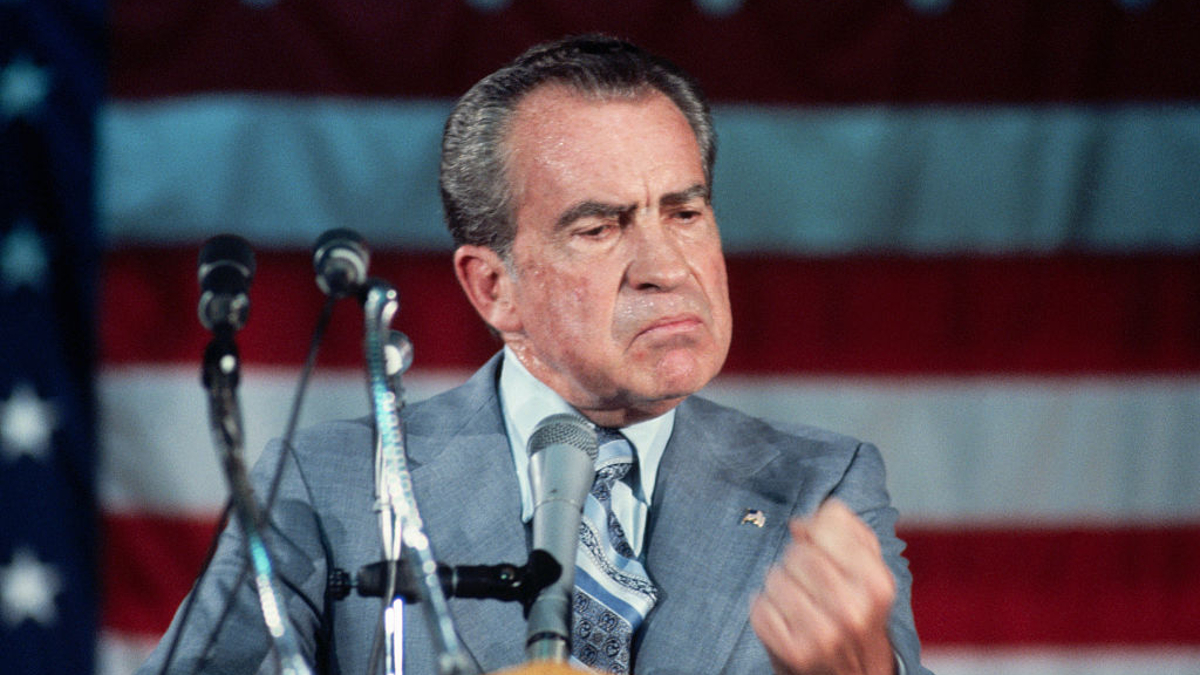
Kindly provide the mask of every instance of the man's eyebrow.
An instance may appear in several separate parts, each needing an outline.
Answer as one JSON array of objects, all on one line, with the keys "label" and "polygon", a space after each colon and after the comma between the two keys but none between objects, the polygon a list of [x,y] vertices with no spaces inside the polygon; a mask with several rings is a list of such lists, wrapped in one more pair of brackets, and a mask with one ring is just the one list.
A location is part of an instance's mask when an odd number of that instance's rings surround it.
[{"label": "man's eyebrow", "polygon": [[702,183],[698,183],[684,190],[666,194],[660,199],[660,206],[676,206],[688,203],[698,198],[702,199],[705,203],[709,203],[711,194],[707,185]]},{"label": "man's eyebrow", "polygon": [[604,219],[611,218],[617,218],[625,213],[630,213],[636,209],[635,205],[612,204],[594,201],[583,201],[569,208],[557,219],[555,229],[560,230],[569,226],[578,220],[595,217]]},{"label": "man's eyebrow", "polygon": [[[564,211],[557,220],[555,226],[555,230],[562,230],[578,220],[594,217],[604,219],[618,218],[624,214],[634,212],[638,207],[634,204],[615,204],[589,200],[578,203]],[[660,206],[668,207],[682,205],[699,198],[708,203],[710,198],[710,191],[707,185],[698,183],[681,191],[664,194],[659,201]]]}]

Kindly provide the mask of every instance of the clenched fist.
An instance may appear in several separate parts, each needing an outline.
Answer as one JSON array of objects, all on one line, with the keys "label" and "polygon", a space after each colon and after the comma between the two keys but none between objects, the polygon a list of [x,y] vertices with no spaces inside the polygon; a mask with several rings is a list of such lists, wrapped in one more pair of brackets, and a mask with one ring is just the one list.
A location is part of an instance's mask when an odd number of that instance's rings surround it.
[{"label": "clenched fist", "polygon": [[879,542],[871,529],[840,501],[830,498],[810,518],[793,520],[790,524],[792,539],[780,561],[768,572],[763,590],[751,606],[750,622],[766,648],[779,675],[890,675],[895,672],[895,662],[886,627],[895,592],[894,580],[882,557]]}]

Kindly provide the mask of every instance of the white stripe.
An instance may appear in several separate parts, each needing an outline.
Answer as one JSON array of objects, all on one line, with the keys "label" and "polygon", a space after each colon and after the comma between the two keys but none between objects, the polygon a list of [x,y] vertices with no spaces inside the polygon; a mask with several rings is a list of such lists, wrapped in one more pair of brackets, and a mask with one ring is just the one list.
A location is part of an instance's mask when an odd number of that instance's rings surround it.
[{"label": "white stripe", "polygon": [[[1196,167],[1200,165],[1200,106],[1133,105],[1117,107],[831,108],[799,109],[717,105],[715,115],[721,143],[715,178],[715,200],[728,249],[808,253],[891,250],[915,253],[1052,251],[1064,248],[1112,252],[1200,248],[1200,191],[1195,189]],[[448,249],[436,184],[441,127],[450,102],[280,97],[240,95],[209,95],[147,102],[111,101],[98,116],[98,216],[109,242],[177,243],[203,240],[219,229],[242,233],[259,245],[307,247],[328,227],[358,229],[373,246]]]},{"label": "white stripe", "polygon": [[892,250],[924,254],[965,253],[1048,252],[1067,247],[1118,253],[1200,246],[1200,192],[1193,188],[1200,159],[1200,107],[1132,106],[1116,107],[829,108],[809,110],[718,109],[716,117],[722,144],[715,179],[716,206],[730,250],[777,250],[814,253]]},{"label": "white stripe", "polygon": [[[165,514],[210,514],[221,510],[227,490],[208,425],[208,405],[197,367],[134,366],[103,369],[98,380],[101,456],[99,479],[101,502],[106,510],[117,512],[133,511]],[[299,371],[282,368],[245,368],[239,392],[245,429],[247,465],[254,461],[267,441],[284,433]],[[321,420],[355,418],[369,414],[364,375],[340,371],[314,376],[302,413],[301,424],[310,424]],[[410,400],[420,400],[465,380],[466,374],[439,373],[430,376],[405,378]]]},{"label": "white stripe", "polygon": [[981,646],[976,647],[924,649],[922,657],[923,665],[938,675],[1194,675],[1200,672],[1200,649],[1167,647],[1139,649],[1129,648],[997,648]]},{"label": "white stripe", "polygon": [[113,242],[193,242],[212,236],[215,228],[245,234],[257,243],[307,248],[326,228],[343,227],[358,229],[372,244],[404,242],[409,247],[447,248],[451,242],[442,225],[436,181],[441,128],[450,106],[446,103],[283,98],[243,95],[215,95],[162,101],[109,103],[98,115],[98,216],[106,236]]},{"label": "white stripe", "polygon": [[107,630],[100,632],[97,643],[96,675],[131,675],[150,655],[158,641],[157,636],[135,635]]},{"label": "white stripe", "polygon": [[1200,378],[932,378],[877,379],[721,377],[705,394],[765,418],[809,423],[877,444],[884,456],[892,499],[907,520],[951,520],[1035,523],[1195,518],[1200,512],[1200,454],[1195,451],[1200,434]]},{"label": "white stripe", "polygon": [[[889,467],[888,484],[895,504],[909,521],[956,521],[981,524],[1167,521],[1200,516],[1200,451],[1200,378],[978,378],[948,379],[758,378],[722,376],[705,394],[758,416],[814,424],[878,444]],[[146,510],[163,513],[216,512],[226,492],[206,425],[207,407],[195,368],[133,367],[106,369],[100,376],[102,460],[99,478],[103,503],[108,510]],[[282,434],[296,376],[292,369],[247,368],[241,389],[249,456],[254,456],[269,438]],[[326,371],[312,384],[301,423],[367,414],[364,377],[356,371]],[[425,372],[407,376],[408,401],[418,400],[465,380],[467,372]]]}]

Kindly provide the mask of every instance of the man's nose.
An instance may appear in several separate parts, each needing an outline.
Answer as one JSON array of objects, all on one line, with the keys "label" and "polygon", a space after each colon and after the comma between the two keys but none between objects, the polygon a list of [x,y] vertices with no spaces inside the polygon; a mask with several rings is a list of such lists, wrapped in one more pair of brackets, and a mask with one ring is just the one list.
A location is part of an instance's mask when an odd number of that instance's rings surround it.
[{"label": "man's nose", "polygon": [[670,290],[682,284],[689,275],[688,261],[683,243],[671,235],[667,227],[658,222],[635,224],[634,250],[627,274],[627,280],[630,286],[638,290],[659,291]]}]

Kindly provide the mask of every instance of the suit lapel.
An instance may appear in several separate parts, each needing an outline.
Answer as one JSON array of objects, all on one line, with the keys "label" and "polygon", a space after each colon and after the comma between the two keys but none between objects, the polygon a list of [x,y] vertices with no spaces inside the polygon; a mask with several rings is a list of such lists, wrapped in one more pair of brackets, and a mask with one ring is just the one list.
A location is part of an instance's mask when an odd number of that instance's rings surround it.
[{"label": "suit lapel", "polygon": [[[638,674],[719,672],[746,628],[749,603],[787,539],[787,523],[803,484],[794,471],[775,471],[780,452],[746,417],[730,415],[709,403],[691,397],[679,407],[673,434],[661,461],[647,533],[646,566],[662,595],[643,628],[636,666]],[[528,554],[528,534],[520,518],[520,496],[496,393],[495,358],[461,388],[416,407],[406,434],[414,487],[437,560],[451,565],[509,563],[524,564]],[[451,612],[464,648],[485,673],[522,663],[525,621],[519,604],[489,600],[451,599]],[[406,624],[406,647],[428,656],[429,644],[426,626]],[[755,511],[764,515],[761,527],[753,522]],[[742,623],[742,629],[729,627],[730,620]],[[406,616],[422,617],[422,609]]]},{"label": "suit lapel", "polygon": [[788,520],[799,485],[780,483],[772,478],[771,465],[779,453],[769,444],[725,420],[709,420],[691,399],[680,406],[674,431],[660,465],[647,541],[647,568],[663,595],[645,624],[635,670],[642,675],[658,672],[686,673],[719,672],[744,630],[731,629],[730,620],[745,624],[750,599],[757,593],[770,563],[778,557],[786,540]]},{"label": "suit lapel", "polygon": [[[433,400],[416,415],[406,433],[416,496],[431,544],[439,562],[454,565],[475,565],[505,562],[522,565],[527,559],[527,534],[520,515],[520,494],[495,391],[495,360],[450,396]],[[450,599],[450,609],[463,646],[486,673],[522,661],[525,623],[520,604],[478,599]]]}]

